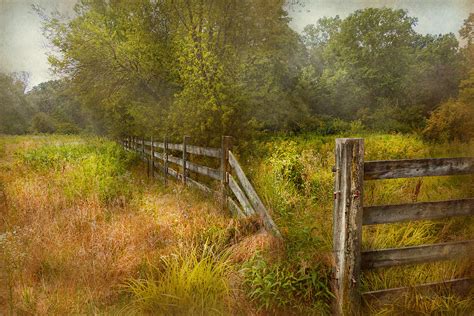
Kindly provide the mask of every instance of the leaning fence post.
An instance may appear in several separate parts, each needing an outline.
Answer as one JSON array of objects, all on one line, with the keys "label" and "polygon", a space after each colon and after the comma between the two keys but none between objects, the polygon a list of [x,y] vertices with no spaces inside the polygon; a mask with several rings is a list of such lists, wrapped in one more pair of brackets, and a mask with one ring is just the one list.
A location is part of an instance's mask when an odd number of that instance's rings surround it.
[{"label": "leaning fence post", "polygon": [[360,282],[360,261],[362,230],[363,187],[364,171],[364,139],[338,138],[336,142],[336,157],[333,226],[333,247],[335,263],[334,280],[333,288],[336,299],[335,306],[335,314],[340,315],[359,314],[361,299],[359,290]]},{"label": "leaning fence post", "polygon": [[228,175],[231,171],[229,161],[229,151],[232,147],[232,136],[222,136],[222,144],[221,149],[222,153],[221,162],[221,171],[222,175],[221,184],[222,208],[225,209],[227,208],[227,189],[229,181]]},{"label": "leaning fence post", "polygon": [[164,170],[163,168],[164,176],[164,184],[167,185],[168,164],[168,141],[166,135],[164,138],[164,145],[163,158],[163,162]]},{"label": "leaning fence post", "polygon": [[186,184],[186,176],[187,178],[186,171],[187,149],[187,143],[190,137],[188,136],[184,136],[183,139],[183,149],[182,154],[183,152],[182,159],[182,170],[183,168],[182,180],[183,184]]}]

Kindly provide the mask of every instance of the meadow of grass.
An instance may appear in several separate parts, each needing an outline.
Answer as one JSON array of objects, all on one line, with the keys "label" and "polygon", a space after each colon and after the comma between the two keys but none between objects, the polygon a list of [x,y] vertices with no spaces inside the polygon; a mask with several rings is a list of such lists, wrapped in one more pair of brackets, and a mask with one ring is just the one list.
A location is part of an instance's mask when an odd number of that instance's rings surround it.
[{"label": "meadow of grass", "polygon": [[239,288],[240,281],[234,277],[234,286],[230,287],[231,277],[230,260],[220,245],[245,235],[245,227],[230,221],[214,200],[172,184],[166,188],[156,181],[147,180],[143,167],[134,155],[123,150],[113,142],[92,137],[54,136],[32,136],[10,137],[0,137],[0,314],[55,315],[78,314],[137,314],[150,313],[150,308],[161,307],[151,313],[164,315],[181,311],[176,308],[202,315],[206,309],[221,315],[233,308],[230,298],[239,294],[229,289]]},{"label": "meadow of grass", "polygon": [[[332,296],[330,289],[331,265],[334,144],[335,136],[306,135],[295,137],[275,137],[254,143],[239,157],[283,235],[283,242],[262,231],[258,219],[235,220],[220,208],[220,202],[174,183],[165,188],[158,180],[147,179],[144,167],[134,155],[123,150],[113,142],[99,138],[68,136],[40,136],[0,137],[0,314],[89,314],[228,315],[329,315]],[[474,196],[472,176],[366,181],[364,196],[365,205],[451,199]],[[395,247],[474,238],[474,221],[470,217],[444,220],[370,226],[364,228],[363,249]],[[411,135],[369,135],[360,135],[366,139],[366,160],[461,156],[474,155],[474,144],[430,145]],[[373,290],[472,275],[472,262],[445,262],[410,267],[382,269],[363,273],[362,290]],[[473,311],[473,300],[452,295],[401,297],[392,304],[381,306],[365,306],[365,312],[372,314],[467,314]]]}]

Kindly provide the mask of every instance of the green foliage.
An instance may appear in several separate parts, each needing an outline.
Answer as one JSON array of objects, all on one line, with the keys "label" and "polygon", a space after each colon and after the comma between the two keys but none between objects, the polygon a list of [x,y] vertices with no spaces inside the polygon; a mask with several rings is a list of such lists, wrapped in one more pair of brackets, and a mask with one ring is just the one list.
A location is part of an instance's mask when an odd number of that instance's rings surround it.
[{"label": "green foliage", "polygon": [[256,254],[251,260],[244,263],[242,270],[245,279],[244,284],[248,289],[248,295],[258,306],[261,309],[273,312],[287,308],[296,309],[300,312],[312,310],[322,314],[329,314],[330,299],[333,298],[329,288],[330,270],[320,265],[312,266],[307,268],[301,267],[297,268],[293,267],[288,267],[281,264],[270,264]]},{"label": "green foliage", "polygon": [[151,313],[161,315],[218,315],[229,312],[229,305],[230,286],[228,278],[231,270],[231,266],[226,253],[216,253],[213,248],[207,243],[201,248],[196,246],[189,249],[183,249],[180,253],[166,257],[162,257],[157,266],[150,263],[146,265],[144,276],[138,279],[131,280],[124,286],[125,290],[132,295],[132,302],[128,309],[132,311]]},{"label": "green foliage", "polygon": [[11,134],[22,134],[27,131],[29,120],[32,110],[27,101],[24,95],[24,92],[26,88],[27,80],[26,78],[21,78],[21,74],[14,74],[8,75],[0,72],[0,133]]},{"label": "green foliage", "polygon": [[56,130],[56,123],[50,116],[43,112],[39,112],[33,116],[31,123],[31,130],[36,133],[54,133]]},{"label": "green foliage", "polygon": [[455,100],[449,100],[438,107],[431,115],[427,122],[427,126],[423,131],[423,136],[430,140],[441,142],[445,142],[457,140],[464,142],[470,142],[474,137],[474,106]]},{"label": "green foliage", "polygon": [[[406,11],[386,8],[368,8],[356,11],[343,20],[338,17],[321,19],[314,25],[309,25],[304,29],[302,37],[307,47],[309,55],[306,66],[300,74],[300,82],[304,89],[299,93],[308,104],[313,113],[331,115],[348,120],[360,119],[369,128],[385,132],[391,131],[406,132],[420,129],[427,113],[443,100],[456,95],[459,82],[462,77],[463,59],[458,47],[458,42],[453,34],[437,35],[419,35],[414,30],[417,19],[409,16]],[[309,68],[312,77],[307,78]]]},{"label": "green foliage", "polygon": [[297,76],[297,70],[292,61],[299,48],[297,34],[289,28],[286,14],[282,9],[284,2],[280,0],[266,1],[242,1],[238,2],[214,1],[208,5],[186,1],[171,2],[137,1],[82,1],[75,8],[77,16],[69,22],[56,17],[45,17],[44,24],[45,31],[53,45],[57,47],[61,54],[50,56],[50,61],[56,72],[69,75],[71,88],[81,103],[94,112],[95,118],[106,132],[114,135],[127,134],[142,134],[144,126],[148,132],[162,133],[167,132],[169,136],[193,135],[195,139],[205,143],[217,143],[221,134],[229,134],[241,138],[249,135],[256,120],[266,121],[264,114],[270,107],[278,109],[279,116],[272,124],[277,123],[294,109],[293,99],[287,96],[292,87],[291,80]]},{"label": "green foliage", "polygon": [[105,141],[95,140],[87,144],[83,143],[50,145],[44,146],[24,152],[19,152],[18,157],[19,161],[34,170],[41,172],[48,172],[55,171],[60,173],[58,181],[62,182],[62,186],[66,197],[73,200],[78,199],[96,198],[100,201],[106,203],[111,203],[119,201],[130,196],[131,190],[127,183],[126,178],[128,175],[127,169],[134,160],[134,155],[124,151],[117,144]]},{"label": "green foliage", "polygon": [[34,132],[45,133],[51,133],[55,132],[63,134],[76,134],[80,131],[85,128],[88,118],[80,105],[70,92],[67,81],[63,79],[54,81],[43,82],[27,93],[26,98],[36,113],[31,120],[30,130]]}]

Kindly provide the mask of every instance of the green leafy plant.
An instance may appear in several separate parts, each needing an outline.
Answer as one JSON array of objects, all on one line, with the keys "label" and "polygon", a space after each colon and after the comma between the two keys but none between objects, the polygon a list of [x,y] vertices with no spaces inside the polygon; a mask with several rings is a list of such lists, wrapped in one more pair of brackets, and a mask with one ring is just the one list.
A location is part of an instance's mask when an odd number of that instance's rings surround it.
[{"label": "green leafy plant", "polygon": [[257,255],[243,265],[244,284],[247,288],[250,299],[256,303],[260,309],[271,311],[275,311],[283,308],[295,307],[304,310],[309,306],[314,309],[320,312],[329,312],[329,301],[332,296],[329,287],[329,270],[320,264],[309,268],[301,266],[297,268],[291,267],[281,264],[270,264],[264,260],[261,256]]}]

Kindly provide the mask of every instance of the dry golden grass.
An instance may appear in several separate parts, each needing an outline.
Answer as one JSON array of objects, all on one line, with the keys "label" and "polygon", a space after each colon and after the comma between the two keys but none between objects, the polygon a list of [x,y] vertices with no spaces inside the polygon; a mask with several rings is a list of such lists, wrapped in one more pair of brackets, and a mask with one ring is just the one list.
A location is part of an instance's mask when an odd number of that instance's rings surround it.
[{"label": "dry golden grass", "polygon": [[15,152],[22,152],[51,143],[81,142],[75,137],[36,138],[33,142],[29,137],[0,138],[1,158],[0,171],[0,267],[0,313],[47,315],[117,313],[127,301],[120,287],[128,280],[136,276],[145,262],[171,254],[182,244],[212,237],[213,228],[217,231],[225,230],[229,219],[212,200],[203,198],[175,184],[165,188],[155,181],[147,181],[142,166],[135,168],[123,184],[131,187],[134,193],[128,198],[119,196],[110,202],[104,202],[95,194],[71,198],[63,193],[68,172],[76,166],[67,164],[60,171],[44,170],[34,170],[18,161]]}]

